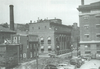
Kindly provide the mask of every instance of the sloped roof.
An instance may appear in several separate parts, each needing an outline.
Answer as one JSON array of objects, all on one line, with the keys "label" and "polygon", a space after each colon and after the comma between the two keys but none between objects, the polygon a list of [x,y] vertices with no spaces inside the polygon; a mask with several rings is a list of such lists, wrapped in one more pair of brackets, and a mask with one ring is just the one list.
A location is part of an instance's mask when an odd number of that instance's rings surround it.
[{"label": "sloped roof", "polygon": [[10,28],[5,28],[1,26],[0,27],[0,34],[1,32],[10,33],[17,33],[15,31],[8,29]]}]

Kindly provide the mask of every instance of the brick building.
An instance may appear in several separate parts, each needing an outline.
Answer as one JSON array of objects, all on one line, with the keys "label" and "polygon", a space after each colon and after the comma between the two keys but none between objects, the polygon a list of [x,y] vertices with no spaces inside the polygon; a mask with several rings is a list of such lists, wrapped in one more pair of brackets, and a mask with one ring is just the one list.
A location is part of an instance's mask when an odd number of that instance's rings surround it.
[{"label": "brick building", "polygon": [[100,1],[98,2],[93,3],[86,5],[84,5],[84,0],[82,0],[82,6],[81,4],[78,8],[79,14],[80,28],[80,47],[81,55],[83,55],[84,56],[89,54],[90,55],[91,55],[94,59],[96,54],[100,54],[100,7],[99,9],[100,5]]},{"label": "brick building", "polygon": [[56,52],[57,54],[61,54],[69,51],[70,47],[71,43],[70,45],[71,37],[71,31],[72,27],[64,25],[63,25],[61,20],[59,19],[53,19],[47,20],[49,19],[41,20],[43,19],[39,20],[36,20],[38,21],[34,23],[30,23],[29,26],[29,33],[36,35],[38,35],[38,37],[40,45],[39,53],[43,53]]},{"label": "brick building", "polygon": [[19,46],[18,44],[0,44],[0,69],[10,69],[17,65],[18,65],[18,55],[19,53],[18,52],[19,48],[18,50]]},{"label": "brick building", "polygon": [[20,61],[25,61],[29,59],[33,59],[36,58],[37,53],[36,55],[37,51],[36,53],[36,47],[37,49],[39,45],[38,42],[38,36],[37,35],[23,34],[19,33],[21,34],[16,33],[18,34],[12,35],[11,40],[13,44],[19,44],[20,45],[19,48],[19,61],[22,62]]},{"label": "brick building", "polygon": [[73,23],[71,34],[71,47],[72,45],[74,49],[78,49],[79,47],[80,35],[80,29],[77,24],[78,23]]},{"label": "brick building", "polygon": [[10,40],[11,36],[11,35],[16,34],[16,32],[9,29],[10,28],[5,28],[1,26],[0,27],[0,44],[4,43],[5,40]]}]

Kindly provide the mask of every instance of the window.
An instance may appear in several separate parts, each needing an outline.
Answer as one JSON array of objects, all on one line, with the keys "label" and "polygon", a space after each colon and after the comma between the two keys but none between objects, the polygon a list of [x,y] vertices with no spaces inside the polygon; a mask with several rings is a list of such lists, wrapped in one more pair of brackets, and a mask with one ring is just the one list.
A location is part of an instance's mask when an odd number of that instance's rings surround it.
[{"label": "window", "polygon": [[85,21],[86,20],[90,17],[86,15],[87,16],[84,16]]},{"label": "window", "polygon": [[96,52],[100,54],[100,51],[98,51]]},{"label": "window", "polygon": [[23,53],[23,58],[26,58],[26,53]]},{"label": "window", "polygon": [[90,54],[92,52],[90,51],[85,51],[85,54]]},{"label": "window", "polygon": [[90,45],[88,44],[89,45],[85,45],[85,49],[90,49]]},{"label": "window", "polygon": [[84,34],[86,38],[89,38],[89,34]]},{"label": "window", "polygon": [[49,29],[51,29],[50,27]]},{"label": "window", "polygon": [[52,38],[48,37],[48,44],[51,44],[51,39]]},{"label": "window", "polygon": [[99,51],[100,49],[100,44],[97,44],[96,46]]},{"label": "window", "polygon": [[96,35],[99,39],[100,37],[100,33],[97,33]]},{"label": "window", "polygon": [[41,52],[45,51],[44,50],[44,46],[41,46]]},{"label": "window", "polygon": [[41,44],[44,44],[44,40],[45,39],[41,38]]},{"label": "window", "polygon": [[100,35],[98,35],[96,36],[100,38]]},{"label": "window", "polygon": [[84,19],[88,19],[88,17],[84,17]]},{"label": "window", "polygon": [[100,28],[100,24],[96,24],[96,28]]},{"label": "window", "polygon": [[84,28],[87,29],[89,28],[89,25],[84,25]]},{"label": "window", "polygon": [[100,18],[100,14],[96,14],[95,17]]},{"label": "window", "polygon": [[17,37],[13,37],[13,43],[17,43]]},{"label": "window", "polygon": [[48,45],[48,51],[51,51],[52,50],[50,45],[49,47]]}]

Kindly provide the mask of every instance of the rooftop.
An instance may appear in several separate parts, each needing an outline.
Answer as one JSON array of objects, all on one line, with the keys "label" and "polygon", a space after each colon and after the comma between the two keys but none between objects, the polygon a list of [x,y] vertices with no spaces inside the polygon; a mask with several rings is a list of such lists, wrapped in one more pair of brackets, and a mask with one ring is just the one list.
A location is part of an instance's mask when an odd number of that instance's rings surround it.
[{"label": "rooftop", "polygon": [[16,33],[15,31],[8,29],[10,28],[5,28],[1,26],[0,27],[0,33]]},{"label": "rooftop", "polygon": [[40,20],[36,20],[38,21],[33,23],[30,22],[30,24],[34,24],[41,23],[55,23],[62,24],[62,20],[60,19],[46,19],[42,20],[44,19],[38,19]]},{"label": "rooftop", "polygon": [[86,5],[80,5],[77,9],[80,11],[88,11],[94,9],[100,9],[100,1],[97,2],[96,2]]}]

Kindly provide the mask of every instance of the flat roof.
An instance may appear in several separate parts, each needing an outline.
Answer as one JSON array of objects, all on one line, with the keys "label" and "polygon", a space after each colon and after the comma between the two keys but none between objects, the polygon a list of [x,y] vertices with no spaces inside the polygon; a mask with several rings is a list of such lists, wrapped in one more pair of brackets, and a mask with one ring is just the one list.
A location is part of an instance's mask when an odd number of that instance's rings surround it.
[{"label": "flat roof", "polygon": [[80,5],[77,9],[80,11],[88,11],[94,9],[100,9],[100,1],[97,2],[96,2],[86,5]]}]

